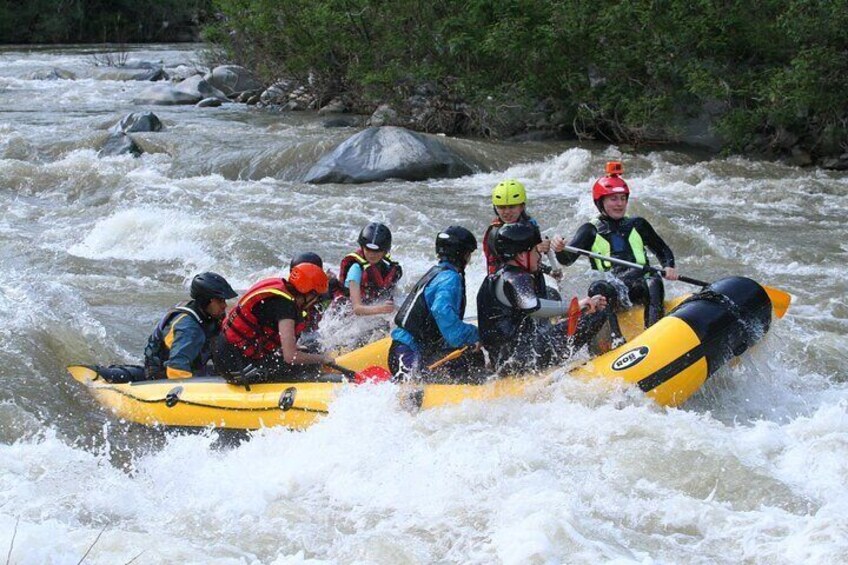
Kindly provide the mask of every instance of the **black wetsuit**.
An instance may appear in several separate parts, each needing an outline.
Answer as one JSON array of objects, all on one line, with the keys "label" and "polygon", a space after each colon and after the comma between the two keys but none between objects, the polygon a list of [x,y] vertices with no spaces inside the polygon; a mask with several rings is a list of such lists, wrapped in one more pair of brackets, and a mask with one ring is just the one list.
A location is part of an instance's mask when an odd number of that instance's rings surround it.
[{"label": "black wetsuit", "polygon": [[[582,225],[568,245],[589,251],[609,255],[614,258],[646,265],[650,265],[644,249],[648,249],[656,256],[663,268],[675,266],[674,254],[645,218],[638,217],[626,217],[615,221],[604,214],[591,222]],[[590,258],[592,268],[601,271],[609,271],[627,286],[629,300],[634,304],[643,304],[645,308],[645,327],[651,326],[664,315],[664,289],[662,278],[654,273],[647,273],[642,270],[606,263]],[[589,295],[603,294],[613,311],[621,309],[619,295],[614,285],[603,279],[592,283],[589,289]],[[557,260],[564,265],[570,265],[580,258],[579,254],[562,251],[556,253]],[[597,239],[602,238],[606,243]]]},{"label": "black wetsuit", "polygon": [[499,371],[518,372],[541,369],[551,366],[567,358],[591,339],[604,323],[606,316],[603,312],[581,316],[575,335],[570,338],[567,334],[568,320],[553,325],[548,317],[534,317],[534,313],[544,308],[546,313],[559,309],[562,316],[567,309],[565,305],[548,294],[549,290],[531,273],[509,263],[485,279],[477,295],[478,319],[481,341]]}]

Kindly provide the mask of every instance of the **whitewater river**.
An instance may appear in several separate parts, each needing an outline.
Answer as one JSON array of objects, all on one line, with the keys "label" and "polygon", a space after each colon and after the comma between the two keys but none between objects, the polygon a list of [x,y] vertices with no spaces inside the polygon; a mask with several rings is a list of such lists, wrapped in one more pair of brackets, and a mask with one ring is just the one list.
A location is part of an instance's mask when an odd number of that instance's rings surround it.
[{"label": "whitewater river", "polygon": [[[130,101],[150,83],[97,80],[90,49],[4,49],[0,53],[0,559],[13,563],[287,563],[845,563],[848,558],[848,307],[846,296],[848,175],[739,158],[711,158],[673,151],[626,153],[615,147],[568,144],[512,144],[467,140],[450,142],[482,156],[488,170],[457,180],[310,186],[300,180],[316,158],[356,130],[325,128],[317,115],[274,113],[231,103],[220,108],[136,107]],[[271,428],[248,436],[207,432],[173,433],[120,422],[107,413],[64,371],[69,363],[138,362],[148,334],[166,307],[184,298],[192,275],[213,269],[242,290],[261,277],[280,274],[295,252],[314,249],[335,266],[371,219],[391,225],[406,290],[431,264],[434,233],[452,223],[481,234],[490,217],[489,192],[502,178],[517,177],[528,186],[531,212],[548,232],[569,235],[593,213],[590,186],[609,159],[623,159],[634,195],[630,212],[646,216],[674,249],[681,273],[708,280],[738,273],[789,291],[795,300],[788,314],[738,366],[721,371],[682,409],[662,409],[632,391],[560,379],[536,397],[464,405],[411,415],[397,407],[391,385],[344,391],[324,420],[304,433]],[[128,112],[153,109],[166,125],[162,132],[135,135],[146,152],[141,158],[96,156],[108,128]],[[185,70],[201,63],[190,47],[136,49],[131,55]],[[584,260],[569,269],[565,290],[584,290],[591,277]],[[31,73],[58,67],[72,72],[77,80],[29,80]],[[470,304],[484,273],[479,255],[468,269]],[[682,283],[669,283],[670,295],[693,290]]]}]

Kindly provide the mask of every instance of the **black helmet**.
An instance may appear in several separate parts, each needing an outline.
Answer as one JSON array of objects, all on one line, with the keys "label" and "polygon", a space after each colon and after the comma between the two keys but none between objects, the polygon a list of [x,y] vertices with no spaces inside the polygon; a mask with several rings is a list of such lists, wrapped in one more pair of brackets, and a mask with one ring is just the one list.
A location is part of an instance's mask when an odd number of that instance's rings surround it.
[{"label": "black helmet", "polygon": [[538,226],[526,222],[502,225],[496,233],[494,243],[494,250],[498,257],[503,260],[511,260],[521,253],[532,250],[537,245],[543,241]]},{"label": "black helmet", "polygon": [[191,297],[201,303],[207,303],[212,299],[217,298],[226,300],[234,298],[238,295],[221,275],[211,272],[205,272],[195,276],[191,283],[190,294]]},{"label": "black helmet", "polygon": [[290,265],[290,269],[297,265],[305,263],[309,263],[317,266],[323,269],[323,262],[321,257],[317,254],[313,252],[303,252],[294,257],[291,261]]},{"label": "black helmet", "polygon": [[367,248],[373,251],[382,251],[388,253],[392,245],[392,235],[390,229],[382,223],[372,222],[362,229],[358,238],[358,243],[363,249]]},{"label": "black helmet", "polygon": [[473,234],[465,228],[460,226],[451,226],[446,229],[437,235],[435,245],[437,255],[441,258],[464,267],[464,258],[467,253],[475,251],[477,247],[477,241]]}]

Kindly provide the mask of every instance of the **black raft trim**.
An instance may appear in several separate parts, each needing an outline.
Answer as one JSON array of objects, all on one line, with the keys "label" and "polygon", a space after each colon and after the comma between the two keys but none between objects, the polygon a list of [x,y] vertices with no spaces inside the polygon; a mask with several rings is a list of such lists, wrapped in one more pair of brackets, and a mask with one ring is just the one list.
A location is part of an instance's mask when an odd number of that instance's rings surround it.
[{"label": "black raft trim", "polygon": [[668,381],[695,363],[700,359],[705,356],[705,347],[702,342],[667,365],[642,379],[637,383],[638,387],[644,392],[648,392]]},{"label": "black raft trim", "polygon": [[[177,403],[197,407],[213,409],[234,412],[259,412],[280,411],[282,406],[276,405],[259,408],[245,408],[221,406],[178,399]],[[141,403],[148,404],[152,404],[165,403],[168,407],[168,397],[160,399],[150,400],[137,397],[122,390],[112,387],[98,387],[121,395]],[[292,410],[310,413],[329,414],[328,410],[323,410],[300,407],[291,405],[286,411]]]}]

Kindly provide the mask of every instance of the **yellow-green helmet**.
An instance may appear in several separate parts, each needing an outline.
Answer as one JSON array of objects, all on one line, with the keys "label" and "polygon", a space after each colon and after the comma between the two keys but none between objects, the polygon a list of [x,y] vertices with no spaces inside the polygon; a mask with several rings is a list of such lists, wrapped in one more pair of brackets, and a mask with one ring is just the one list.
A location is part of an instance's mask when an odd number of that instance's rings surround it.
[{"label": "yellow-green helmet", "polygon": [[526,204],[526,193],[524,185],[518,181],[513,179],[508,179],[497,184],[492,191],[492,202],[494,206],[510,206],[522,204]]}]

